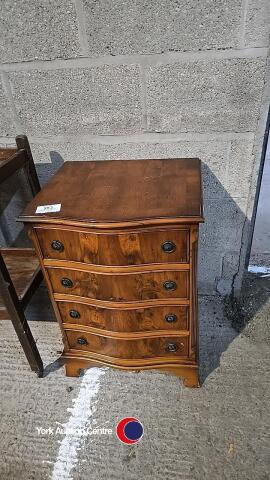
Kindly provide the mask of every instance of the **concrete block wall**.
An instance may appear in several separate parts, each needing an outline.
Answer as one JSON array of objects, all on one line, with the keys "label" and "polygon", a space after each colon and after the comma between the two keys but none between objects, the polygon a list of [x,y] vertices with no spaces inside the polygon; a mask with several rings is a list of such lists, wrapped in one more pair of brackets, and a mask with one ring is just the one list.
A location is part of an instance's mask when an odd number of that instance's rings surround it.
[{"label": "concrete block wall", "polygon": [[202,293],[223,295],[239,289],[244,268],[263,137],[269,100],[268,60],[270,5],[268,0],[148,0],[28,0],[22,1],[2,0],[0,7],[0,144],[11,144],[16,133],[27,133],[42,182],[47,181],[55,170],[66,160],[90,160],[183,157],[200,157],[203,163],[203,175],[206,223],[201,227],[199,286]]}]

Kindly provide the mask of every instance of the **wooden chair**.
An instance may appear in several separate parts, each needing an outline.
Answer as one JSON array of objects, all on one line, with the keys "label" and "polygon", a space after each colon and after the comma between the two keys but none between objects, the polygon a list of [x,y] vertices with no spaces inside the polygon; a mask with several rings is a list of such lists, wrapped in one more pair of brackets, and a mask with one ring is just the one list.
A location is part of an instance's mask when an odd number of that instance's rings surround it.
[{"label": "wooden chair", "polygon": [[[25,315],[24,311],[32,296],[40,284],[43,278],[41,270],[34,249],[30,248],[4,248],[0,247],[0,293],[27,359],[32,370],[37,372],[38,376],[43,376],[43,364],[38,350],[27,321]],[[21,135],[16,137],[17,148],[10,148],[0,149],[0,185],[13,174],[20,169],[24,170],[30,186],[31,191],[34,197],[40,190],[40,186],[33,160],[27,136]]]}]

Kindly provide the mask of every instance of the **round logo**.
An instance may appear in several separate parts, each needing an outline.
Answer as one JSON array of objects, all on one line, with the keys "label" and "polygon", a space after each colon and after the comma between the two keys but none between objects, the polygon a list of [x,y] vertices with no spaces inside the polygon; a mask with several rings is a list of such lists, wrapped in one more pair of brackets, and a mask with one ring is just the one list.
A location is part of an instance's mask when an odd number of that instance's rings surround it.
[{"label": "round logo", "polygon": [[143,426],[139,420],[133,417],[128,417],[123,419],[118,423],[118,424],[116,428],[116,433],[119,440],[126,444],[134,444],[138,443],[141,439],[144,433],[144,431]]}]

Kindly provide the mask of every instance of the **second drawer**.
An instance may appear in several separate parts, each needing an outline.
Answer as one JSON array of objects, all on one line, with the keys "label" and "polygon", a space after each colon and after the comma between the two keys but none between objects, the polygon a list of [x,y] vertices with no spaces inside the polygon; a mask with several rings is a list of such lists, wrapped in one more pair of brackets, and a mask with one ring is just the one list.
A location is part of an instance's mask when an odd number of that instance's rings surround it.
[{"label": "second drawer", "polygon": [[188,329],[188,307],[176,305],[144,308],[123,309],[119,310],[93,306],[88,304],[73,302],[59,301],[57,302],[63,323],[82,325],[103,330],[114,332],[147,332],[158,330],[168,330],[175,331]]},{"label": "second drawer", "polygon": [[188,299],[189,295],[189,271],[157,271],[141,273],[114,274],[75,270],[63,268],[48,268],[47,270],[52,286],[54,292],[76,295],[100,300],[116,302],[135,301],[140,301],[154,299],[170,299],[175,298],[184,299]]}]

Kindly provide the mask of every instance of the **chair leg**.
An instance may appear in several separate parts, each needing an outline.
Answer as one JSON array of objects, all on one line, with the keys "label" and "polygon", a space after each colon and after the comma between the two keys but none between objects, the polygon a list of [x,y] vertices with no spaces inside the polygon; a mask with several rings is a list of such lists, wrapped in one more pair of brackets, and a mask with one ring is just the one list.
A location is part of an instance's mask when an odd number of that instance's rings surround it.
[{"label": "chair leg", "polygon": [[[0,272],[0,292],[9,315],[17,335],[25,354],[31,369],[37,373],[40,378],[43,374],[43,363],[34,339],[27,321],[22,307],[15,291],[13,284],[6,281],[4,273],[1,267]],[[0,264],[2,259],[0,258]]]}]

